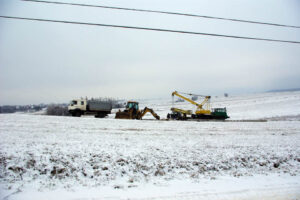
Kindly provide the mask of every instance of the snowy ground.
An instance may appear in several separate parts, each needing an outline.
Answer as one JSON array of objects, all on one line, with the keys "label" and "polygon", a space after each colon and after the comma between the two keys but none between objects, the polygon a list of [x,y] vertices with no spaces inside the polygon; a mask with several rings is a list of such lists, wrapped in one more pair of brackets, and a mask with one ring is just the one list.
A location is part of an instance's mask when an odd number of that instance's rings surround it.
[{"label": "snowy ground", "polygon": [[[210,122],[135,120],[114,120],[112,114],[109,118],[99,119],[88,117],[77,118],[45,116],[25,114],[14,114],[0,115],[0,199],[7,199],[300,199],[300,92],[290,92],[286,93],[271,93],[213,99],[215,107],[227,107],[231,119],[269,119],[269,122]],[[153,108],[163,119],[172,105],[170,101],[144,101],[144,105]],[[181,103],[175,107],[189,108],[189,104]]]}]

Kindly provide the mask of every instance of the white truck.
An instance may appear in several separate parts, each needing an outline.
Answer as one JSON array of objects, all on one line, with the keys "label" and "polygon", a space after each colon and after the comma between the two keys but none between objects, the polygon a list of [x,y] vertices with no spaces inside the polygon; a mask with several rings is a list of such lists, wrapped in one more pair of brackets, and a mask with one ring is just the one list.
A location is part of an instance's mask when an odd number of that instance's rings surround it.
[{"label": "white truck", "polygon": [[91,100],[85,99],[76,99],[71,101],[68,107],[68,111],[71,115],[75,117],[79,117],[82,115],[93,115],[97,118],[102,118],[107,116],[107,114],[110,114],[112,109],[112,104],[109,102],[100,100],[92,99]]}]

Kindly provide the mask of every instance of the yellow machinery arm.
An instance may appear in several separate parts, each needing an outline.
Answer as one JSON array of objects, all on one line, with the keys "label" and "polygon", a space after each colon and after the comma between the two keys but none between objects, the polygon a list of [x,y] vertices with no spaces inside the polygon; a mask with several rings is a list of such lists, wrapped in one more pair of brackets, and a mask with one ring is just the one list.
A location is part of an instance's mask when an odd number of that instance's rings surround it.
[{"label": "yellow machinery arm", "polygon": [[190,110],[185,110],[177,108],[171,108],[171,111],[180,113],[188,115],[191,115],[192,113],[192,111]]},{"label": "yellow machinery arm", "polygon": [[[172,94],[173,97],[175,95],[191,103],[192,104],[197,106],[197,109],[195,113],[198,114],[211,114],[209,101],[211,97],[209,96],[205,96],[205,97],[204,101],[199,104],[196,102],[188,98],[183,96],[176,91],[175,90]],[[203,109],[203,105],[204,105],[207,104],[207,109]]]},{"label": "yellow machinery arm", "polygon": [[195,102],[192,100],[181,95],[176,91],[175,90],[172,94],[172,96],[176,95],[177,96],[195,105],[198,107],[200,105],[196,102]]},{"label": "yellow machinery arm", "polygon": [[161,118],[153,111],[154,110],[146,107],[140,112],[140,113],[138,117],[138,119],[142,119],[144,115],[148,112],[149,112],[158,120]]},{"label": "yellow machinery arm", "polygon": [[210,96],[206,96],[203,102],[200,104],[199,105],[199,106],[197,107],[202,108],[204,104],[208,103],[209,105],[209,101],[211,97]]}]

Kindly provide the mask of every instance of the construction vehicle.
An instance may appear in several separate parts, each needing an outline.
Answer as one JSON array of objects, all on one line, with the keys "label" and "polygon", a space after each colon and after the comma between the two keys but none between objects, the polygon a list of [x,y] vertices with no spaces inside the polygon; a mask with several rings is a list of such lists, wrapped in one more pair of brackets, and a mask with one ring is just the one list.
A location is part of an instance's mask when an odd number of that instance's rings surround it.
[{"label": "construction vehicle", "polygon": [[145,114],[149,112],[158,120],[161,118],[151,109],[146,107],[142,110],[139,110],[139,103],[134,101],[128,101],[126,105],[126,106],[125,110],[122,111],[120,110],[117,112],[115,118],[118,119],[136,119],[141,120]]},{"label": "construction vehicle", "polygon": [[177,108],[173,108],[173,106],[171,109],[172,113],[167,115],[167,118],[170,119],[170,118],[173,119],[184,120],[188,119],[189,118],[187,117],[192,115],[192,111],[190,110],[185,110]]},{"label": "construction vehicle", "polygon": [[87,99],[76,99],[71,101],[68,107],[68,111],[71,115],[75,117],[79,117],[82,115],[93,115],[97,118],[102,118],[107,116],[107,114],[110,114],[112,109],[112,105],[110,102],[94,99],[89,100]]},{"label": "construction vehicle", "polygon": [[211,106],[210,102],[211,96],[207,96],[199,95],[184,93],[185,94],[193,96],[197,96],[204,97],[204,100],[200,103],[198,103],[180,94],[176,91],[172,92],[172,97],[177,96],[182,99],[196,106],[197,106],[196,110],[194,114],[189,110],[185,110],[176,108],[171,108],[172,113],[169,113],[167,116],[168,119],[184,120],[189,119],[215,119],[224,120],[230,117],[227,114],[226,108],[212,108],[211,110]]}]

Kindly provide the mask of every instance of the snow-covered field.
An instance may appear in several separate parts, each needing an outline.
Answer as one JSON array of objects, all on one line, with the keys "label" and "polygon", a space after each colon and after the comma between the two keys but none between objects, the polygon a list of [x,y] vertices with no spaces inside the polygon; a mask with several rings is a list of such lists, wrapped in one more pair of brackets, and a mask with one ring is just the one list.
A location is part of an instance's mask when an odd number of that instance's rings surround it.
[{"label": "snow-covered field", "polygon": [[[90,117],[73,118],[26,114],[12,114],[0,115],[0,199],[7,199],[300,199],[300,92],[286,92],[284,93],[269,93],[238,96],[223,98],[213,98],[214,107],[227,107],[229,119],[268,119],[268,122],[211,122],[136,120],[115,120],[113,114],[106,119],[98,119]],[[164,119],[172,104],[170,100],[151,100],[142,102],[140,107],[144,105],[154,109]],[[177,103],[176,107],[192,109],[194,107],[186,103]],[[146,118],[153,118],[149,114]]]}]

